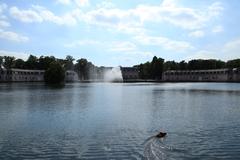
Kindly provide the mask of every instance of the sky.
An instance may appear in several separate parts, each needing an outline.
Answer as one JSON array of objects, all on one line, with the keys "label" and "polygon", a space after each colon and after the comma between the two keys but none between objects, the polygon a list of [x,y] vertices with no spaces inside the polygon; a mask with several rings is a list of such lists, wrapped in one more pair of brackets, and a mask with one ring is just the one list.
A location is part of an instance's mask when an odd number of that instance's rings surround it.
[{"label": "sky", "polygon": [[195,59],[220,59],[226,61],[231,59],[240,58],[240,11],[240,0],[142,0],[26,0],[0,0],[0,56],[6,55],[15,57],[25,59],[31,54],[38,56],[54,56],[58,58],[65,58],[67,54],[72,56],[76,59],[85,58],[99,66],[130,66],[149,61],[155,56],[168,60],[173,60],[177,61]]}]

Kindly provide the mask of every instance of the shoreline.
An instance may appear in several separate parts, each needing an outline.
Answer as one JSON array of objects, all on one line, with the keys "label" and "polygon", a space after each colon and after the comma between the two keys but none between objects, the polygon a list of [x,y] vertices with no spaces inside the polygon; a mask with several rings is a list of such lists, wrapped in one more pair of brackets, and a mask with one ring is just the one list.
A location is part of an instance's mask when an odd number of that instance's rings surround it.
[{"label": "shoreline", "polygon": [[[155,80],[145,80],[140,79],[136,80],[129,80],[117,81],[113,81],[107,82],[109,81],[95,80],[90,80],[74,81],[69,81],[65,82],[66,84],[75,83],[240,83],[240,81],[171,81]],[[9,83],[9,84],[12,83],[40,83],[45,84],[45,82],[43,81],[0,81],[0,84]]]}]

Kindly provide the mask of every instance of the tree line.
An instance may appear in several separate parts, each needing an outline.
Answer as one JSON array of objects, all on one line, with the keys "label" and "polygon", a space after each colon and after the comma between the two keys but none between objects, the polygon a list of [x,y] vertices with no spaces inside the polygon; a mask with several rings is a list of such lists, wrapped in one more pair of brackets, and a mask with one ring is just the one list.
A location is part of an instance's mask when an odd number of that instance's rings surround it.
[{"label": "tree line", "polygon": [[161,79],[162,77],[162,72],[169,70],[205,70],[214,69],[233,68],[240,68],[240,59],[228,60],[230,61],[225,62],[221,60],[211,59],[206,60],[200,59],[196,59],[188,61],[189,62],[183,61],[178,62],[172,61],[166,61],[165,63],[164,59],[154,56],[152,60],[152,61],[140,64],[135,66],[136,67],[138,68],[140,78],[143,79]]},{"label": "tree line", "polygon": [[0,70],[3,66],[6,69],[10,69],[14,68],[21,69],[40,70],[44,70],[46,71],[44,77],[47,82],[51,83],[55,83],[60,82],[64,80],[65,72],[67,70],[73,70],[77,72],[81,80],[89,79],[89,71],[93,68],[95,67],[92,63],[87,61],[87,59],[82,58],[77,60],[75,64],[74,62],[75,60],[72,56],[68,55],[67,55],[65,59],[60,59],[53,56],[41,56],[38,58],[39,57],[32,55],[31,54],[25,62],[23,59],[16,59],[15,57],[11,56],[0,56]]},{"label": "tree line", "polygon": [[[77,72],[80,80],[87,80],[92,78],[91,75],[102,75],[101,73],[104,67],[98,67],[93,64],[86,59],[83,58],[79,59],[74,63],[75,59],[71,56],[67,55],[65,59],[59,59],[52,56],[40,56],[39,58],[31,54],[26,61],[10,56],[0,56],[0,65],[7,69],[15,68],[22,69],[28,69],[47,70],[51,67],[53,69],[57,67],[64,72],[67,70],[73,70]],[[200,59],[196,59],[188,61],[189,62],[183,61],[178,62],[172,61],[166,61],[162,58],[157,58],[159,57],[154,56],[152,60],[148,62],[133,66],[136,67],[139,73],[139,77],[142,79],[162,79],[162,73],[167,70],[206,70],[211,69],[234,68],[240,68],[240,59],[236,59],[225,62],[221,60],[211,59],[206,60]]]}]

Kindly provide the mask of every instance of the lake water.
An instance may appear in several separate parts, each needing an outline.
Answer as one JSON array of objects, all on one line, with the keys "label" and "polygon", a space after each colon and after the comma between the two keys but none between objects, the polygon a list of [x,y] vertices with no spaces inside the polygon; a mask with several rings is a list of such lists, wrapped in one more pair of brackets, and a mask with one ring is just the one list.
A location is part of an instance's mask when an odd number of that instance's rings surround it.
[{"label": "lake water", "polygon": [[[240,159],[240,84],[234,83],[161,83],[157,84],[151,83],[80,83],[68,84],[62,88],[50,88],[38,83],[26,83],[6,84],[2,83],[0,86],[0,160],[17,159],[54,159],[58,160],[65,159],[141,159],[232,159]],[[160,131],[168,132],[168,136],[162,140],[155,138],[147,139]]]}]

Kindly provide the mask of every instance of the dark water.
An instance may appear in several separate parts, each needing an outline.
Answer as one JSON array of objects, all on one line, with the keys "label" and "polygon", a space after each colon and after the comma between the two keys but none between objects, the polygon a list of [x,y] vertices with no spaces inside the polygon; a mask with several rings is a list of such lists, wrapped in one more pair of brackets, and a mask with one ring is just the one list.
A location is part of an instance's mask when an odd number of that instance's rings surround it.
[{"label": "dark water", "polygon": [[[222,83],[175,83],[156,84],[134,83],[129,84],[113,83],[98,83],[68,84],[63,88],[49,88],[41,84],[21,83],[16,84],[0,84],[0,160],[11,159],[93,159],[193,159],[240,159],[240,84]],[[151,136],[157,134],[160,130],[168,132],[167,139],[161,140],[155,138],[145,141]]]}]

